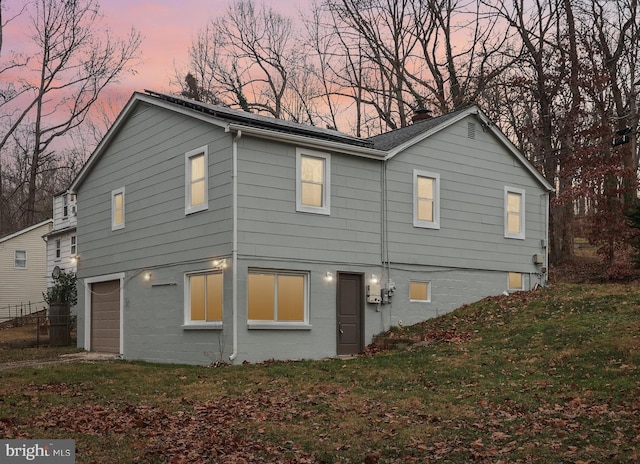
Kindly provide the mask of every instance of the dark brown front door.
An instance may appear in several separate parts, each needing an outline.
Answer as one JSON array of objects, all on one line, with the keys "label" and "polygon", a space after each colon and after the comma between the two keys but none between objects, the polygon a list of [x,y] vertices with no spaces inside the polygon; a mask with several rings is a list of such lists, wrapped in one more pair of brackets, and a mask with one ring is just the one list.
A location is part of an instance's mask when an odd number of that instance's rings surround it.
[{"label": "dark brown front door", "polygon": [[363,349],[363,321],[364,291],[363,284],[364,276],[361,274],[347,273],[338,273],[337,294],[337,320],[338,332],[337,355],[349,355],[361,353]]}]

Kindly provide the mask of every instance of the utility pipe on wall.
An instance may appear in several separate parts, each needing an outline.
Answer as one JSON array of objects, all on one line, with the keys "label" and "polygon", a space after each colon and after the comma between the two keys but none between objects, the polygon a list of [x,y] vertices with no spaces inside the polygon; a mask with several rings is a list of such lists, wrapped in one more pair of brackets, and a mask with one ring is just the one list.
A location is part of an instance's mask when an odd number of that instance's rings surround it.
[{"label": "utility pipe on wall", "polygon": [[238,129],[232,143],[232,294],[232,326],[233,351],[229,358],[230,361],[234,361],[237,356],[238,348],[237,310],[238,312],[237,301],[238,277],[238,221],[237,217],[238,211],[237,165],[238,152],[237,147],[238,142],[242,136],[242,131]]}]

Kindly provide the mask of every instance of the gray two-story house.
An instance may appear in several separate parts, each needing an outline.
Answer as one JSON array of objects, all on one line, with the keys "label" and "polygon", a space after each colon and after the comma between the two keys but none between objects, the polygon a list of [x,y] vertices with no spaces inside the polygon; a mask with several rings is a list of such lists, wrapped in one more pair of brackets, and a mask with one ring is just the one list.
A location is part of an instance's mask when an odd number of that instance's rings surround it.
[{"label": "gray two-story house", "polygon": [[451,311],[460,305],[507,291],[527,290],[546,283],[549,184],[478,108],[474,106],[368,139],[228,109],[153,92],[135,93],[71,186],[70,193],[77,195],[77,236],[83,247],[78,256],[78,344],[87,350],[118,352],[126,359],[202,364],[220,361],[233,362],[330,357],[360,353],[375,335],[398,323],[410,324]]}]

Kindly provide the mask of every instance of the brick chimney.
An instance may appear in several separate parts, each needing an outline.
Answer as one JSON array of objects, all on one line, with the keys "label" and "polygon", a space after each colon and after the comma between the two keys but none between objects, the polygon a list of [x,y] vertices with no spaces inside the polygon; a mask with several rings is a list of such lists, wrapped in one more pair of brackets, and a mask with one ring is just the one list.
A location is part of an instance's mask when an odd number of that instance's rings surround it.
[{"label": "brick chimney", "polygon": [[421,121],[427,120],[432,118],[432,111],[428,109],[422,108],[415,111],[412,117],[412,121],[414,124]]}]

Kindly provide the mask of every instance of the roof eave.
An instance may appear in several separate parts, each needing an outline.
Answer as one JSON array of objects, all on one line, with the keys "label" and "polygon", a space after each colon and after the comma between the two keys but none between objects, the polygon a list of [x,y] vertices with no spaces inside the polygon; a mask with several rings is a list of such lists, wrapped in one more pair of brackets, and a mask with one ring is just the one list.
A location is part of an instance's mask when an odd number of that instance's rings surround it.
[{"label": "roof eave", "polygon": [[547,192],[555,192],[554,188],[545,178],[517,148],[513,144],[482,111],[478,106],[474,105],[462,111],[457,115],[430,129],[422,133],[410,140],[388,151],[386,159],[390,159],[413,145],[422,141],[429,137],[471,115],[475,116],[480,120],[484,127],[488,128],[503,144],[523,165],[538,181],[543,186]]},{"label": "roof eave", "polygon": [[77,193],[78,189],[101,155],[130,114],[135,106],[141,102],[159,107],[218,126],[228,131],[234,131],[241,130],[245,133],[264,138],[275,140],[283,140],[303,144],[308,147],[312,147],[327,150],[336,150],[358,156],[381,160],[385,158],[386,152],[363,146],[353,145],[346,142],[332,141],[313,136],[313,134],[305,135],[283,132],[276,130],[254,127],[246,124],[232,123],[222,120],[215,116],[169,102],[160,98],[141,93],[135,92],[129,100],[112,125],[82,168],[68,189],[68,193]]},{"label": "roof eave", "polygon": [[387,156],[388,152],[366,147],[340,142],[327,140],[311,136],[296,134],[286,133],[235,123],[230,123],[227,127],[227,131],[234,132],[242,131],[242,133],[265,139],[283,141],[294,143],[309,148],[328,151],[338,152],[355,156],[379,160],[385,160]]},{"label": "roof eave", "polygon": [[18,231],[14,233],[1,238],[0,239],[0,243],[2,243],[19,236],[23,234],[27,233],[36,229],[43,226],[48,223],[53,223],[53,219],[48,219],[33,225],[24,229]]},{"label": "roof eave", "polygon": [[472,106],[466,110],[462,111],[457,115],[435,126],[430,129],[419,134],[413,138],[393,148],[387,152],[386,159],[391,159],[408,148],[416,144],[454,124],[471,114],[477,114],[479,108]]}]

